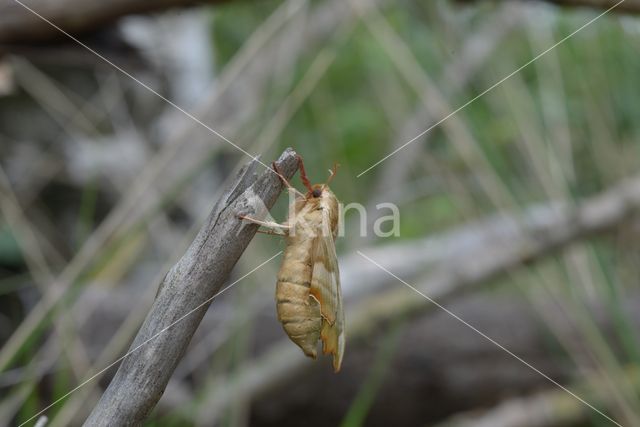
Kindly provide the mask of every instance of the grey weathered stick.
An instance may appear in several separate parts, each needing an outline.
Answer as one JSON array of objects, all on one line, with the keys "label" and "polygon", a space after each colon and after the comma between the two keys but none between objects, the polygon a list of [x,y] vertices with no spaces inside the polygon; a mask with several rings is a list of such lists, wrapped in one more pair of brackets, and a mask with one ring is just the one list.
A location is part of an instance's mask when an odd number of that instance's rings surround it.
[{"label": "grey weathered stick", "polygon": [[[215,295],[227,279],[232,269],[258,229],[255,225],[248,225],[237,218],[240,213],[251,215],[256,210],[257,195],[267,208],[271,208],[284,187],[275,173],[265,170],[258,178],[256,170],[259,165],[255,159],[241,170],[230,189],[220,198],[193,242],[183,256],[167,274],[151,309],[130,348],[134,349]],[[140,425],[158,401],[208,307],[207,303],[135,351],[124,359],[109,386],[85,423],[90,426],[123,425]],[[293,150],[287,149],[277,162],[284,176],[290,178],[297,169],[297,156]]]}]

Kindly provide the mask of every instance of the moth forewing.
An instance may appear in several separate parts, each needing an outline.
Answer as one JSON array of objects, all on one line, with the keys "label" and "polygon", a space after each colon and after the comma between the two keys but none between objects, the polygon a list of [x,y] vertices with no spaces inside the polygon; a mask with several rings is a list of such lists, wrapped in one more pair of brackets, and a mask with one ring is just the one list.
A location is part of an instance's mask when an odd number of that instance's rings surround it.
[{"label": "moth forewing", "polygon": [[337,199],[329,189],[325,187],[320,200],[321,224],[319,229],[320,233],[314,240],[313,257],[313,266],[311,286],[311,294],[319,301],[323,324],[321,335],[324,354],[333,354],[333,365],[336,372],[340,369],[344,347],[344,316],[342,306],[342,301],[339,271],[334,239],[337,233],[339,216],[338,203]]},{"label": "moth forewing", "polygon": [[333,264],[330,259],[328,248],[332,243],[328,243],[324,237],[318,236],[314,241],[312,258],[313,266],[310,293],[319,303],[322,317],[328,321],[332,326],[335,322],[336,318],[337,296],[337,290],[339,278],[337,273],[334,269]]},{"label": "moth forewing", "polygon": [[323,353],[333,355],[333,367],[336,372],[340,369],[344,348],[344,317],[339,273],[333,238],[333,236],[330,235],[317,240],[322,259],[315,259],[311,285],[311,294],[320,299],[321,314],[323,318],[323,323],[320,337],[323,342]]}]

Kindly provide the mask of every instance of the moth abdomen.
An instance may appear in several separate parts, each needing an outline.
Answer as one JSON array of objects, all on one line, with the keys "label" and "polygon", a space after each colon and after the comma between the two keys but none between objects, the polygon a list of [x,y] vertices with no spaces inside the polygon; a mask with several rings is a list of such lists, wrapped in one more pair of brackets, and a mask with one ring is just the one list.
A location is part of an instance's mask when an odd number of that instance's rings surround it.
[{"label": "moth abdomen", "polygon": [[277,285],[276,302],[276,307],[279,321],[281,322],[283,328],[292,341],[298,345],[304,352],[308,356],[315,358],[317,354],[316,345],[319,338],[322,327],[322,320],[318,303],[309,296],[309,282],[306,286],[302,283],[278,281]]}]

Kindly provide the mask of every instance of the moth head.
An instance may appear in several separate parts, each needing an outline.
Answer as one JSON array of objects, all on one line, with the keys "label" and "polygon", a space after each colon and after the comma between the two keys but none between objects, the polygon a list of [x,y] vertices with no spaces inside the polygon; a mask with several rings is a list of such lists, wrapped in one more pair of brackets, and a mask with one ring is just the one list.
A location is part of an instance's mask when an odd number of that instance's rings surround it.
[{"label": "moth head", "polygon": [[308,190],[307,199],[312,198],[318,198],[322,196],[323,191],[328,188],[329,183],[331,182],[337,172],[338,164],[334,164],[333,168],[329,170],[330,176],[326,183],[322,184],[316,184],[312,185],[307,177],[302,158],[298,155],[298,160],[300,172],[301,179],[303,183]]},{"label": "moth head", "polygon": [[325,186],[317,184],[312,186],[311,194],[310,194],[312,198],[317,198],[321,197],[324,187]]}]

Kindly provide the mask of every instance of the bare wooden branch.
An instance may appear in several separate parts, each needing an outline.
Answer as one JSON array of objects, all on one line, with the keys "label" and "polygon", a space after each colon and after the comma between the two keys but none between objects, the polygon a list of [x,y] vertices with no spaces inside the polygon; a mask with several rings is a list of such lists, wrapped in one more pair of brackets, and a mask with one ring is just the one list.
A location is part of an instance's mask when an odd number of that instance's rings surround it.
[{"label": "bare wooden branch", "polygon": [[[110,23],[123,16],[131,14],[138,14],[155,12],[177,7],[184,7],[207,3],[214,4],[227,2],[230,0],[159,0],[155,1],[141,0],[81,0],[22,0],[23,4],[66,31],[73,34],[95,29]],[[0,43],[21,43],[60,38],[61,34],[57,30],[20,4],[14,0],[0,0]]]},{"label": "bare wooden branch", "polygon": [[[586,7],[600,10],[604,10],[614,7],[620,0],[503,0],[504,2],[509,1],[513,3],[516,2],[529,3],[529,4],[537,2],[537,3],[544,2],[550,3],[564,7]],[[614,11],[635,14],[640,13],[640,0],[626,0],[615,7]],[[477,0],[458,0],[464,3],[470,3]]]},{"label": "bare wooden branch", "polygon": [[[547,0],[560,6],[579,7],[588,7],[598,9],[608,9],[614,6],[620,0]],[[626,0],[615,7],[615,12],[640,13],[640,1],[636,0]]]},{"label": "bare wooden branch", "polygon": [[[589,418],[594,416],[593,410],[566,392],[555,388],[527,396],[507,399],[494,407],[482,413],[477,410],[456,415],[435,426],[439,427],[546,427],[573,426],[588,422]],[[596,386],[601,379],[592,375],[587,377],[586,381],[581,382],[578,386],[592,391],[588,396],[588,400],[600,406],[610,407],[613,403],[613,397]],[[640,374],[637,370],[629,369],[625,371],[629,381],[637,387],[640,383]]]},{"label": "bare wooden branch", "polygon": [[[73,34],[96,29],[116,21],[120,17],[132,14],[152,13],[178,7],[187,7],[199,4],[216,4],[228,2],[230,0],[159,0],[155,1],[139,0],[46,0],[22,1],[27,6],[51,21],[66,31]],[[55,29],[14,0],[0,0],[0,43],[21,43],[47,40],[61,37],[60,33]],[[543,0],[560,6],[579,7],[588,7],[598,9],[608,9],[616,4],[618,0]],[[640,0],[626,0],[616,7],[616,12],[640,13]],[[533,0],[517,0],[529,3]],[[460,0],[468,3],[472,0]]]},{"label": "bare wooden branch", "polygon": [[436,426],[441,427],[553,427],[578,425],[579,422],[586,422],[585,418],[593,415],[588,407],[565,392],[556,389],[529,396],[510,399],[483,413],[476,411],[457,415]]},{"label": "bare wooden branch", "polygon": [[[255,214],[257,196],[267,208],[271,209],[282,189],[282,183],[276,174],[266,169],[258,178],[255,170],[260,165],[255,159],[240,171],[233,185],[217,203],[187,252],[167,274],[161,285],[158,295],[130,348],[133,350],[215,295],[227,279],[232,269],[256,232],[258,226],[245,224],[237,218],[238,214]],[[147,416],[158,401],[208,307],[207,303],[135,351],[124,359],[109,386],[85,423],[90,426],[125,425],[139,425]],[[294,151],[288,148],[276,163],[285,177],[290,178],[297,169],[297,159]]]}]

